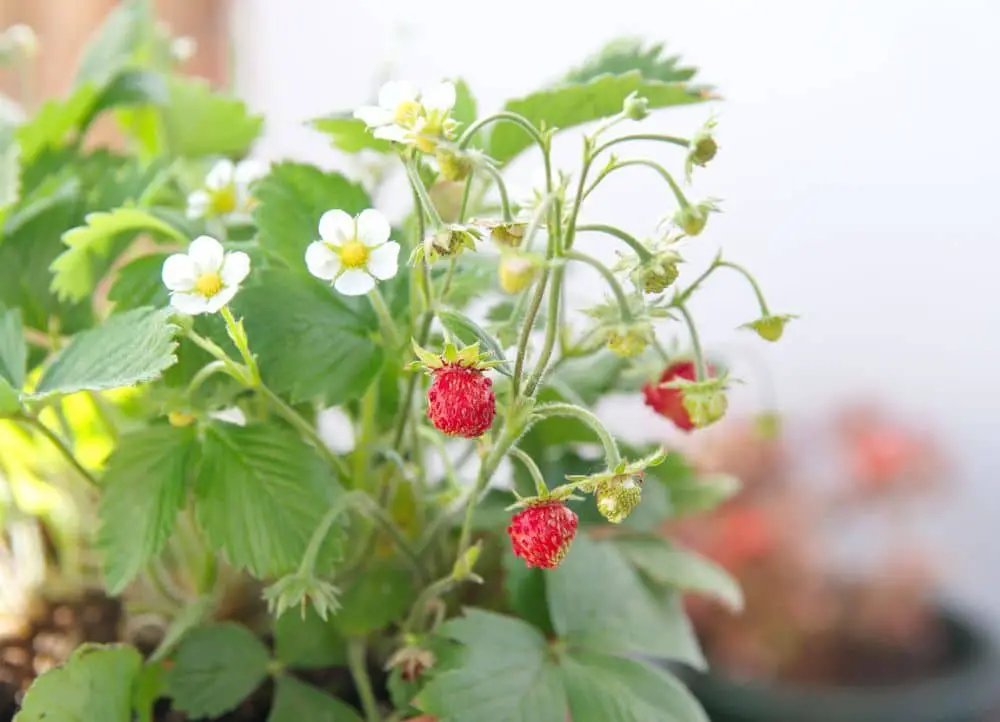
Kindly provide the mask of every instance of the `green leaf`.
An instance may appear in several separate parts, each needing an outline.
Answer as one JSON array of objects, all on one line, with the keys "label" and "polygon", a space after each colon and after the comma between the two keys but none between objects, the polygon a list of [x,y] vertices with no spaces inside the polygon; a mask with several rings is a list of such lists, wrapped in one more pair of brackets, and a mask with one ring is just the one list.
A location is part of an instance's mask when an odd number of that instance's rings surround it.
[{"label": "green leaf", "polygon": [[476,609],[466,609],[463,617],[451,620],[441,627],[440,635],[465,644],[458,665],[436,674],[419,695],[418,706],[426,712],[448,720],[467,722],[554,722],[566,719],[567,704],[558,669],[545,639],[539,631],[518,619]]},{"label": "green leaf", "polygon": [[683,591],[695,592],[713,597],[726,605],[735,612],[741,611],[743,607],[743,597],[738,583],[723,569],[711,561],[689,550],[676,547],[661,537],[649,536],[645,537],[623,537],[615,542],[616,547],[629,562],[658,584],[673,587]]},{"label": "green leaf", "polygon": [[20,309],[16,308],[6,309],[0,304],[0,380],[4,380],[15,390],[19,390],[23,387],[27,368],[27,347],[25,341]]},{"label": "green leaf", "polygon": [[166,82],[162,74],[138,69],[125,69],[118,73],[114,78],[103,90],[90,109],[87,115],[81,122],[82,128],[87,128],[100,114],[106,110],[128,106],[164,106],[170,101]]},{"label": "green leaf", "polygon": [[415,599],[412,576],[406,571],[383,563],[370,565],[344,592],[340,600],[341,608],[333,618],[334,623],[344,636],[365,636],[374,631],[388,627],[392,622],[403,619]]},{"label": "green leaf", "polygon": [[684,82],[692,79],[698,71],[694,68],[677,65],[680,61],[679,56],[664,57],[664,43],[655,43],[645,48],[643,39],[626,37],[612,40],[603,48],[584,62],[580,67],[573,70],[563,79],[566,83],[583,83],[608,73],[616,75],[638,70],[644,79],[665,82]]},{"label": "green leaf", "polygon": [[468,85],[464,79],[458,78],[453,81],[456,92],[456,101],[451,114],[453,119],[460,123],[459,131],[462,130],[476,120],[477,116],[477,103]]},{"label": "green leaf", "polygon": [[20,711],[14,718],[14,722],[67,722],[79,720],[100,720],[104,722],[132,722],[132,686],[142,664],[141,656],[135,648],[125,645],[106,646],[85,644],[76,649],[65,664],[54,668],[40,676],[27,691]]},{"label": "green leaf", "polygon": [[388,141],[374,137],[364,122],[347,114],[336,114],[319,118],[310,122],[313,128],[329,136],[334,147],[346,153],[357,153],[363,151],[372,151],[380,153],[389,153],[392,149],[392,144]]},{"label": "green leaf", "polygon": [[110,317],[100,325],[77,335],[44,372],[35,390],[34,396],[44,396],[57,393],[65,394],[83,390],[102,390],[130,386],[156,379],[167,368],[176,362],[174,337],[177,327],[169,322],[170,311],[141,308]]},{"label": "green leaf", "polygon": [[663,464],[647,470],[647,481],[655,480],[665,487],[669,495],[672,514],[678,516],[711,510],[737,493],[740,488],[739,480],[727,474],[697,475],[680,453],[670,453]]},{"label": "green leaf", "polygon": [[154,706],[157,700],[166,693],[166,672],[162,663],[156,662],[145,665],[140,672],[133,689],[133,705],[138,722],[153,722]]},{"label": "green leaf", "polygon": [[282,676],[277,680],[275,698],[272,709],[266,722],[362,722],[362,718],[353,708],[308,684],[288,676]]},{"label": "green leaf", "polygon": [[317,668],[347,665],[346,644],[337,629],[332,616],[325,621],[319,617],[311,605],[306,607],[304,618],[299,610],[289,610],[276,620],[274,632],[276,656],[287,666],[295,668]]},{"label": "green leaf", "polygon": [[548,635],[554,633],[548,609],[546,597],[546,571],[536,568],[528,568],[522,559],[518,558],[508,546],[504,549],[502,558],[504,588],[510,609],[519,617]]},{"label": "green leaf", "polygon": [[169,301],[169,293],[163,284],[161,276],[163,263],[170,254],[158,253],[137,258],[119,269],[116,277],[108,293],[108,299],[116,304],[115,311],[128,310],[143,306],[164,307]]},{"label": "green leaf", "polygon": [[604,396],[613,391],[622,373],[629,365],[628,360],[608,351],[603,350],[594,355],[584,358],[571,360],[562,365],[548,377],[546,383],[561,392],[568,388],[584,406],[593,406]]},{"label": "green leaf", "polygon": [[14,415],[22,409],[19,393],[12,387],[8,381],[0,376],[0,418]]},{"label": "green leaf", "polygon": [[453,334],[466,344],[478,341],[481,345],[481,350],[487,353],[492,360],[505,362],[496,367],[499,372],[508,376],[512,375],[511,364],[507,362],[502,348],[497,340],[466,315],[452,309],[439,309],[438,317],[442,324]]},{"label": "green leaf", "polygon": [[118,595],[149,560],[158,554],[171,534],[178,514],[186,502],[190,462],[195,440],[194,427],[157,426],[128,434],[121,438],[108,463],[108,468],[103,478],[99,510],[100,524],[96,545],[103,551],[103,567],[110,594]]},{"label": "green leaf", "polygon": [[112,242],[119,234],[142,231],[166,237],[184,244],[188,239],[176,229],[145,210],[123,207],[107,212],[90,213],[85,217],[86,224],[72,229],[63,234],[62,241],[68,248],[49,266],[53,274],[51,289],[63,300],[79,301],[90,296],[100,279],[94,276],[91,259],[96,256],[104,257],[109,253]]},{"label": "green leaf", "polygon": [[[298,434],[284,426],[257,424],[244,427],[217,422],[205,428],[201,463],[195,484],[196,515],[210,543],[223,551],[232,565],[246,568],[258,578],[275,577],[294,571],[303,557],[312,533],[329,507],[342,492],[326,466]],[[329,564],[339,550],[338,534],[330,533],[324,545],[321,560]]]},{"label": "green leaf", "polygon": [[99,93],[97,86],[89,83],[79,87],[64,100],[51,99],[43,103],[31,119],[18,128],[17,137],[21,150],[21,162],[26,165],[30,163],[45,149],[62,145],[69,135],[80,129],[90,113]]},{"label": "green leaf", "polygon": [[262,130],[263,120],[261,116],[250,114],[244,102],[214,93],[205,80],[193,78],[182,78],[174,76],[168,80],[170,99],[162,114],[163,128],[168,147],[173,154],[185,157],[200,157],[218,155],[241,157],[245,155]]},{"label": "green leaf", "polygon": [[675,659],[696,665],[703,663],[697,648],[693,649],[689,623],[675,599],[653,593],[643,582],[638,574],[610,542],[598,542],[580,534],[559,567],[548,574],[546,581],[550,614],[555,630],[574,648],[614,654],[641,654],[663,659]]},{"label": "green leaf", "polygon": [[248,628],[234,623],[226,623],[198,628],[189,633],[177,650],[167,677],[167,684],[175,709],[185,712],[192,718],[215,717],[232,709],[250,695],[267,676],[270,658],[267,649]]},{"label": "green leaf", "polygon": [[[537,127],[565,129],[617,114],[622,110],[624,100],[630,93],[637,92],[649,100],[649,109],[654,109],[700,102],[706,99],[701,93],[682,84],[645,79],[640,71],[632,71],[617,75],[602,75],[583,83],[573,83],[539,91],[524,98],[510,101],[505,106],[506,110],[521,114]],[[489,155],[501,163],[505,163],[531,145],[533,141],[521,128],[511,123],[496,124],[490,137]]]},{"label": "green leaf", "polygon": [[3,218],[10,206],[17,202],[20,197],[21,190],[20,186],[21,150],[16,141],[16,130],[12,125],[0,127],[0,225],[2,225]]},{"label": "green leaf", "polygon": [[125,0],[109,13],[104,22],[88,42],[79,60],[76,85],[91,83],[101,87],[126,65],[132,62],[139,48],[149,36],[152,21],[149,0]]},{"label": "green leaf", "polygon": [[262,248],[279,256],[293,269],[305,273],[305,252],[308,244],[317,239],[319,218],[328,210],[339,209],[353,215],[371,206],[371,200],[362,186],[335,172],[327,173],[312,165],[289,162],[274,165],[269,174],[256,184],[254,193],[258,203],[252,215],[259,228],[259,241]]},{"label": "green leaf", "polygon": [[570,714],[574,722],[710,722],[696,700],[681,683],[667,674],[638,661],[596,653],[578,653],[564,659],[561,670],[569,701]]},{"label": "green leaf", "polygon": [[378,322],[373,315],[360,313],[333,289],[315,279],[299,276],[287,270],[275,269],[257,274],[254,284],[242,290],[233,303],[235,312],[243,316],[252,348],[257,355],[264,381],[277,393],[290,395],[293,402],[320,399],[330,406],[361,397],[378,376],[384,362],[384,351],[371,339]]}]

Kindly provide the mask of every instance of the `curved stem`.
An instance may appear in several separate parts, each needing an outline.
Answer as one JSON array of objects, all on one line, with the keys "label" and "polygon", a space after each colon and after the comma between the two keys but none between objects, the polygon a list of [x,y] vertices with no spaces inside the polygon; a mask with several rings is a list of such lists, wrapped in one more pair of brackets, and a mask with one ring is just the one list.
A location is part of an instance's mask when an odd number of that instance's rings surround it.
[{"label": "curved stem", "polygon": [[576,227],[576,232],[598,232],[613,236],[624,242],[635,251],[641,261],[647,261],[653,257],[650,251],[639,241],[633,236],[616,227],[603,224],[589,224]]},{"label": "curved stem", "polygon": [[538,311],[542,303],[550,274],[550,270],[547,266],[543,271],[529,305],[519,338],[518,343],[514,370],[511,385],[511,404],[515,401],[520,391],[520,385],[526,358],[527,348]]},{"label": "curved stem", "polygon": [[[419,205],[423,207],[436,229],[444,225],[442,220],[427,192],[412,161],[406,160],[404,164],[410,184],[414,192],[419,199]],[[423,234],[421,234],[420,242],[423,240]]]},{"label": "curved stem", "polygon": [[501,174],[496,168],[488,164],[483,166],[496,182],[500,195],[503,218],[505,222],[510,222],[513,220],[508,193],[505,183]]},{"label": "curved stem", "polygon": [[699,381],[705,380],[708,376],[702,348],[700,342],[698,332],[692,317],[684,304],[677,304],[676,307],[682,315],[689,330],[693,353],[695,357],[696,367],[696,380]]},{"label": "curved stem", "polygon": [[546,323],[546,334],[536,367],[527,386],[527,395],[534,394],[543,377],[554,350],[557,336],[560,328],[559,321],[565,265],[561,264],[555,268],[552,277]]},{"label": "curved stem", "polygon": [[333,453],[321,438],[315,428],[294,409],[285,402],[267,386],[259,385],[256,390],[263,396],[276,412],[298,431],[315,447],[318,453],[335,469],[342,479],[346,481],[351,478],[351,472],[344,460]]},{"label": "curved stem", "polygon": [[554,416],[561,416],[575,418],[587,425],[594,431],[599,438],[605,451],[608,467],[612,469],[616,468],[621,462],[620,452],[614,439],[601,422],[597,416],[583,408],[565,403],[552,403],[539,406],[535,408],[535,414],[543,419]]},{"label": "curved stem", "polygon": [[348,643],[348,665],[364,710],[366,722],[380,722],[381,718],[371,681],[367,668],[366,641],[362,638],[351,638]]},{"label": "curved stem", "polygon": [[491,123],[505,120],[517,124],[526,131],[545,153],[546,143],[543,137],[531,122],[519,114],[508,111],[501,111],[481,119],[469,126],[459,139],[457,144],[460,149],[465,149],[479,130]]},{"label": "curved stem", "polygon": [[769,310],[760,287],[753,275],[744,267],[738,264],[727,261],[718,261],[715,265],[719,267],[726,267],[736,271],[745,277],[752,287],[756,296],[763,316],[770,316]]},{"label": "curved stem", "polygon": [[610,270],[602,263],[597,259],[575,250],[571,250],[566,253],[566,258],[572,260],[576,260],[589,265],[600,273],[605,279],[615,296],[621,311],[622,319],[626,322],[633,320],[633,314],[629,305],[628,299],[621,285]]},{"label": "curved stem", "polygon": [[458,215],[458,222],[463,223],[466,217],[471,197],[471,192],[474,176],[474,172],[471,169],[466,179]]},{"label": "curved stem", "polygon": [[36,428],[43,436],[51,442],[65,459],[77,472],[93,486],[98,487],[99,485],[95,477],[82,464],[75,456],[73,452],[61,438],[44,424],[35,416],[24,415],[16,418],[21,418],[27,423]]},{"label": "curved stem", "polygon": [[699,285],[703,282],[718,268],[721,261],[717,257],[708,268],[693,281],[685,290],[678,293],[671,302],[671,306],[678,306],[686,302]]},{"label": "curved stem", "polygon": [[369,299],[374,310],[379,319],[384,337],[389,346],[394,349],[398,349],[401,345],[401,341],[390,311],[377,285],[368,295]]},{"label": "curved stem", "polygon": [[507,453],[522,462],[528,471],[534,482],[537,495],[544,497],[550,491],[539,468],[536,463],[531,457],[518,447],[511,447]]},{"label": "curved stem", "polygon": [[228,373],[228,368],[226,363],[220,360],[216,360],[207,364],[196,373],[188,385],[187,390],[187,396],[192,397],[195,392],[203,385],[206,380],[217,373]]},{"label": "curved stem", "polygon": [[344,494],[330,507],[313,532],[306,550],[300,563],[298,573],[302,575],[309,575],[314,574],[316,561],[320,550],[334,523],[339,517],[355,505],[363,503],[368,497],[361,491],[349,491]]},{"label": "curved stem", "polygon": [[595,148],[591,157],[596,157],[602,152],[618,144],[633,141],[654,141],[672,144],[688,149],[690,148],[690,140],[669,135],[657,134],[630,134],[610,140]]},{"label": "curved stem", "polygon": [[645,159],[631,159],[616,163],[602,172],[584,193],[584,198],[590,195],[599,184],[614,171],[630,167],[639,166],[651,168],[655,171],[667,182],[679,204],[683,208],[688,207],[690,204],[671,174],[659,164],[651,160]]},{"label": "curved stem", "polygon": [[403,635],[413,633],[423,614],[430,602],[447,593],[457,582],[454,577],[450,575],[437,580],[425,588],[414,603],[402,629]]},{"label": "curved stem", "polygon": [[400,529],[383,508],[378,505],[371,498],[366,496],[364,501],[358,505],[372,516],[379,526],[387,535],[421,579],[426,579],[427,571],[423,562]]}]

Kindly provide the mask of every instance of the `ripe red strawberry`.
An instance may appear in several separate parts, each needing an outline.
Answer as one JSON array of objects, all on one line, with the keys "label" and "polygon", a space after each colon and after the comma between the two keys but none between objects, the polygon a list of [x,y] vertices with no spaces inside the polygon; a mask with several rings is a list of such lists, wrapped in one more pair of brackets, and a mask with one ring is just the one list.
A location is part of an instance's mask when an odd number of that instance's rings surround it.
[{"label": "ripe red strawberry", "polygon": [[[645,403],[661,415],[670,420],[679,428],[684,431],[690,431],[695,428],[690,416],[683,403],[682,390],[675,388],[664,388],[660,385],[648,383],[643,386]],[[658,383],[662,384],[679,379],[694,381],[696,377],[696,369],[693,361],[679,361],[668,366],[663,372]],[[709,365],[708,376],[715,376],[715,369]]]},{"label": "ripe red strawberry", "polygon": [[529,568],[555,569],[565,556],[576,533],[578,524],[578,516],[561,501],[550,500],[533,503],[513,516],[507,530],[515,555],[523,559]]},{"label": "ripe red strawberry", "polygon": [[492,426],[496,410],[495,394],[492,389],[492,380],[483,375],[482,369],[457,364],[447,363],[432,371],[434,379],[428,391],[428,402],[427,416],[436,428],[448,435],[469,438],[479,437]]}]

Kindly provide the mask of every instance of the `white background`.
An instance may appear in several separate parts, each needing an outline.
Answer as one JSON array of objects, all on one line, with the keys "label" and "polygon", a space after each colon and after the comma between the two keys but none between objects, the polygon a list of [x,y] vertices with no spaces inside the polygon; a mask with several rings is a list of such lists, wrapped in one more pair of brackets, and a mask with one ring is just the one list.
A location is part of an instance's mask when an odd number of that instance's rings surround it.
[{"label": "white background", "polygon": [[[781,407],[795,418],[814,416],[846,399],[873,394],[904,414],[936,428],[957,462],[951,490],[928,529],[948,559],[946,574],[950,588],[1000,617],[998,522],[1000,515],[1000,307],[995,290],[1000,267],[1000,118],[998,99],[1000,4],[973,0],[849,0],[690,2],[623,0],[600,4],[505,0],[501,3],[308,0],[235,0],[234,22],[239,90],[255,109],[268,112],[267,134],[258,151],[268,158],[291,156],[325,165],[342,164],[321,136],[301,126],[304,120],[367,102],[382,64],[396,62],[398,76],[421,84],[460,74],[471,84],[483,111],[558,77],[612,37],[629,34],[666,42],[727,97],[720,109],[720,154],[709,168],[696,175],[692,197],[723,197],[725,214],[714,217],[691,251],[692,266],[711,257],[717,243],[756,271],[774,310],[802,314],[780,345],[768,346],[732,329],[753,315],[753,298],[737,277],[723,274],[694,307],[709,345],[740,357],[750,353],[772,371]],[[598,193],[587,215],[645,235],[669,208],[667,192],[655,177],[636,169]],[[657,114],[647,125],[680,135],[690,133],[709,115],[703,106]],[[644,412],[628,421],[667,434],[667,427]],[[569,132],[559,162],[572,163],[577,137]],[[680,157],[655,147],[662,159],[679,169]],[[522,181],[534,175],[529,167],[514,169]],[[758,371],[748,365],[742,375],[752,383]]]}]

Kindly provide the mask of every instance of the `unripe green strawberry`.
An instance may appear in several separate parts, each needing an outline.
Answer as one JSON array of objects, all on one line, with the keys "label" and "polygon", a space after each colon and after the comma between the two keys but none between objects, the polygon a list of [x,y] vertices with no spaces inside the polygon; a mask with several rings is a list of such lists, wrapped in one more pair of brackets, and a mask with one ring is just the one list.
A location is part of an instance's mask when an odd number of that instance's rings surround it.
[{"label": "unripe green strawberry", "polygon": [[640,502],[643,479],[643,475],[640,471],[640,474],[619,476],[598,485],[595,495],[597,510],[610,522],[616,524],[623,522]]}]

